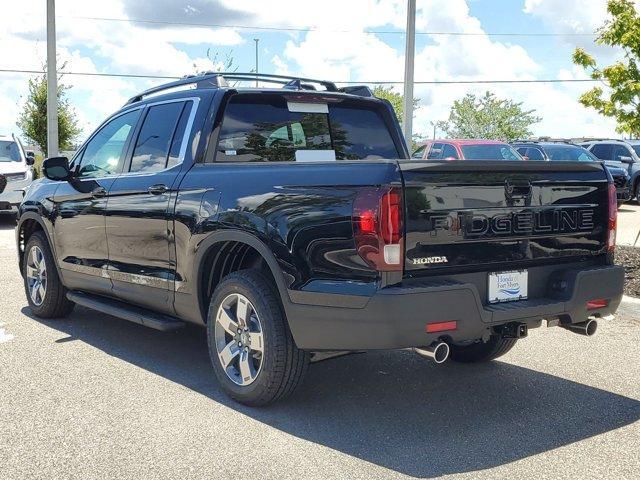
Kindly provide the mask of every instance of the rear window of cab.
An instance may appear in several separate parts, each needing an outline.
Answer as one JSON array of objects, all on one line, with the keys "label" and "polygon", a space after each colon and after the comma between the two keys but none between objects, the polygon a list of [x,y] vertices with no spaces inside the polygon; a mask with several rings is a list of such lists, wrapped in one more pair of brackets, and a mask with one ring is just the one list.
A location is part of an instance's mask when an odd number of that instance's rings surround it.
[{"label": "rear window of cab", "polygon": [[276,162],[313,160],[369,160],[385,158],[396,158],[400,156],[378,105],[362,101],[345,100],[338,102],[317,103],[313,104],[288,101],[283,95],[273,95],[240,94],[231,98],[226,107],[222,123],[216,155],[216,162]]}]

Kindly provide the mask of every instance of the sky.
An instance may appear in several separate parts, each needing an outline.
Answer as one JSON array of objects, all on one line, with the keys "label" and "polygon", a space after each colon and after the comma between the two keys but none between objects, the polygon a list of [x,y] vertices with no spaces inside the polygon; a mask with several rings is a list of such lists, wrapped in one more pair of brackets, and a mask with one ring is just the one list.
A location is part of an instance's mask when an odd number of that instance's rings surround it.
[{"label": "sky", "polygon": [[[75,109],[82,131],[80,141],[138,91],[168,81],[158,78],[99,77],[70,75],[74,72],[168,76],[178,76],[221,67],[222,60],[231,56],[238,71],[249,71],[255,67],[255,38],[259,39],[259,71],[263,73],[291,74],[336,81],[395,82],[403,81],[406,16],[406,0],[325,0],[321,2],[278,0],[56,0],[58,61],[65,64],[62,82],[69,86],[68,97]],[[519,80],[588,78],[585,72],[572,64],[571,55],[576,46],[584,47],[602,63],[610,63],[620,54],[612,49],[594,45],[594,32],[606,19],[606,0],[417,0],[415,76],[415,81]],[[415,85],[415,96],[420,99],[414,120],[414,133],[431,137],[434,122],[447,119],[452,102],[468,93],[481,94],[488,89],[500,97],[522,102],[525,109],[534,109],[543,120],[532,127],[533,134],[557,137],[615,136],[615,122],[579,104],[578,97],[592,85],[588,83],[521,84],[463,84]],[[4,0],[3,13],[5,19],[0,36],[0,70],[41,70],[46,58],[46,0]],[[27,81],[33,74],[0,72],[0,134],[20,133],[15,123],[27,92]],[[401,93],[402,83],[393,85]],[[496,35],[500,33],[517,33],[521,35]]]}]

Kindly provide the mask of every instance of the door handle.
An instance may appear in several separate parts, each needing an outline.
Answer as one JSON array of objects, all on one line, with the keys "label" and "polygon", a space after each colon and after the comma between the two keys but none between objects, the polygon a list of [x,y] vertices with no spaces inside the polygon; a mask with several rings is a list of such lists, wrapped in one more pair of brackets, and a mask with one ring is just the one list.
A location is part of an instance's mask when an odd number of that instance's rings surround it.
[{"label": "door handle", "polygon": [[165,193],[168,191],[168,187],[166,185],[162,184],[156,184],[149,187],[148,188],[148,192],[153,195],[160,195]]},{"label": "door handle", "polygon": [[106,196],[107,195],[107,191],[104,187],[98,186],[100,187],[97,187],[91,191],[91,196],[94,198],[102,198]]}]

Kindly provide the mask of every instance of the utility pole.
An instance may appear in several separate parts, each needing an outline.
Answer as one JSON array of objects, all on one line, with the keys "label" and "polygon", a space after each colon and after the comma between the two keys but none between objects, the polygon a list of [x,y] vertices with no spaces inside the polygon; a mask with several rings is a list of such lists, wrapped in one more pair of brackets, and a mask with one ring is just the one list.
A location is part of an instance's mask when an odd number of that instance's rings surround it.
[{"label": "utility pole", "polygon": [[258,86],[258,76],[259,70],[258,72],[259,62],[258,63],[259,55],[259,38],[254,38],[255,46],[255,67],[256,79],[255,83],[256,89]]},{"label": "utility pole", "polygon": [[54,157],[59,155],[58,134],[57,90],[56,51],[55,9],[55,0],[47,0],[47,157]]},{"label": "utility pole", "polygon": [[416,0],[408,0],[407,5],[407,19],[406,36],[405,59],[404,86],[403,128],[404,135],[408,146],[410,147],[412,136],[413,100],[414,72],[415,38]]}]

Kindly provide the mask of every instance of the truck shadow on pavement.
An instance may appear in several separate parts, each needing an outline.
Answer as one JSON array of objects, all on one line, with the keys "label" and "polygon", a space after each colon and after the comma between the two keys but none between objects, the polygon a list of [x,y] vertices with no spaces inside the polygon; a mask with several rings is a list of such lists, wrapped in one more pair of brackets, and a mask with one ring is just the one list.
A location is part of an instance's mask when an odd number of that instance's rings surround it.
[{"label": "truck shadow on pavement", "polygon": [[57,342],[82,341],[118,358],[191,389],[254,419],[287,433],[403,474],[419,477],[430,477],[488,469],[554,449],[631,424],[640,418],[640,401],[547,374],[501,362],[470,366],[450,363],[438,367],[409,352],[380,352],[348,356],[312,365],[305,384],[287,401],[262,409],[250,409],[232,402],[220,392],[209,363],[204,330],[190,326],[179,332],[162,333],[78,307],[68,321],[46,321],[32,317],[28,308],[22,310],[24,314],[47,326],[69,335]]}]

